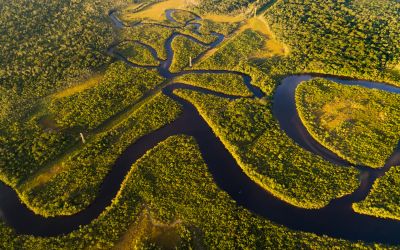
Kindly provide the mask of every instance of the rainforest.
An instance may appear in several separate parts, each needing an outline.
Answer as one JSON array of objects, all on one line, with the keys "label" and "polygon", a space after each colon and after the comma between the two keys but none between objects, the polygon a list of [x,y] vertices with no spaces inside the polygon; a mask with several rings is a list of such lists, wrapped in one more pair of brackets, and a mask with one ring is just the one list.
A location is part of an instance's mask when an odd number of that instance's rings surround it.
[{"label": "rainforest", "polygon": [[49,0],[16,0],[0,3],[0,249],[333,249],[400,249],[400,60],[400,2],[396,0]]}]

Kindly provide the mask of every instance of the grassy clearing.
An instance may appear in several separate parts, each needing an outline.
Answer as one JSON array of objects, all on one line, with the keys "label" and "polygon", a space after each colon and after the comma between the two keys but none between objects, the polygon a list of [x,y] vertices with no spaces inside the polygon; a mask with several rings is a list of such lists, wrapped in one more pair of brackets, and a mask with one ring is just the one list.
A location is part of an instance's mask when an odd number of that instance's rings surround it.
[{"label": "grassy clearing", "polygon": [[[253,51],[248,51],[247,54],[248,59],[253,58],[263,58],[277,56],[286,56],[289,54],[289,50],[288,46],[277,40],[274,34],[271,30],[265,18],[261,16],[257,16],[245,20],[240,23],[240,27],[230,36],[232,41],[228,42],[234,44],[238,42],[235,38],[238,36],[243,36],[242,33],[248,30],[258,33],[259,35],[263,37],[263,44],[256,46],[243,45],[244,47],[253,48]],[[219,50],[215,49],[208,53],[208,57],[209,56],[217,52]],[[226,35],[231,33],[235,29],[231,29],[229,33],[225,32]],[[230,25],[239,25],[239,22]],[[232,26],[236,28],[238,26]]]},{"label": "grassy clearing", "polygon": [[241,96],[247,97],[253,95],[247,88],[243,81],[243,79],[240,75],[226,73],[222,74],[217,74],[205,73],[203,74],[186,74],[176,79],[177,82],[181,82],[187,84],[204,88],[230,95]]},{"label": "grassy clearing", "polygon": [[398,65],[394,67],[394,69],[397,73],[398,74],[400,75],[400,64],[398,64]]},{"label": "grassy clearing", "polygon": [[204,0],[200,1],[196,0],[191,0],[193,1],[188,1],[190,8],[204,15],[217,16],[217,21],[220,15],[224,20],[229,20],[231,19],[236,20],[240,18],[245,18],[253,15],[256,7],[258,11],[263,12],[269,6],[274,3],[275,0]]},{"label": "grassy clearing", "polygon": [[359,213],[384,218],[388,218],[393,219],[400,220],[400,167],[392,167],[384,176],[380,178],[374,183],[372,188],[366,199],[360,202],[352,204],[353,210]]},{"label": "grassy clearing", "polygon": [[0,72],[1,82],[1,92],[7,93],[8,97],[13,98],[12,102],[13,106],[7,116],[11,117],[27,115],[37,99],[46,96],[60,89],[66,88],[72,82],[79,80],[83,75],[87,75],[109,63],[110,59],[103,51],[108,46],[112,39],[112,29],[105,14],[116,1],[106,0],[99,2],[87,0],[72,3],[67,1],[45,1],[27,2],[20,0],[12,1],[2,2],[2,14],[0,18],[0,22],[9,24],[0,26],[1,42],[2,50],[0,54],[1,68]]},{"label": "grassy clearing", "polygon": [[144,95],[144,93],[154,88],[163,82],[163,78],[159,76],[157,70],[149,70],[137,68],[131,68],[120,61],[111,65],[107,70],[101,82],[97,86],[64,98],[53,99],[48,107],[52,115],[53,114],[58,125],[65,128],[80,127],[87,129],[92,129],[97,127],[109,118],[122,110]]},{"label": "grassy clearing", "polygon": [[239,29],[239,32],[242,32],[247,29],[250,29],[257,32],[265,37],[264,44],[263,48],[260,51],[253,54],[252,57],[259,58],[277,56],[286,56],[289,54],[289,50],[287,46],[281,42],[277,40],[274,34],[270,29],[268,24],[263,16],[257,16],[246,20],[245,24]]},{"label": "grassy clearing", "polygon": [[87,89],[91,88],[97,85],[101,82],[104,75],[105,74],[96,74],[85,80],[69,88],[67,88],[52,95],[50,96],[53,98],[62,98],[70,96],[83,91]]},{"label": "grassy clearing", "polygon": [[[2,135],[0,139],[3,143],[5,149],[2,153],[2,157],[8,164],[1,174],[2,180],[12,186],[24,189],[25,185],[35,183],[43,183],[52,178],[63,169],[62,162],[67,161],[70,154],[81,149],[79,132],[84,132],[86,140],[91,140],[97,133],[107,131],[131,114],[135,109],[134,105],[139,104],[150,95],[160,90],[162,80],[156,71],[150,71],[142,69],[131,69],[120,63],[115,63],[106,70],[99,83],[95,84],[91,81],[77,88],[68,89],[49,98],[44,100],[37,115],[38,120],[17,125],[8,129],[6,134]],[[163,36],[167,38],[173,31],[161,29],[158,27],[148,26],[154,28],[155,33],[154,37],[150,34],[153,29],[147,30],[148,34],[147,41],[155,41],[160,47],[164,48],[163,42],[156,39]],[[150,53],[145,48],[141,47],[148,58],[152,59]],[[142,30],[145,34],[147,29],[141,28],[136,31],[138,37]],[[84,128],[86,125],[91,131]],[[46,145],[53,148],[50,150]]]},{"label": "grassy clearing", "polygon": [[171,45],[174,52],[174,55],[170,69],[171,72],[178,72],[189,66],[189,61],[191,57],[193,61],[195,59],[199,56],[199,55],[207,49],[207,47],[200,44],[191,40],[188,38],[182,36],[178,36],[173,40]]},{"label": "grassy clearing", "polygon": [[[207,52],[200,62],[198,66],[200,68],[204,68],[209,69],[214,68],[223,69],[227,69],[237,65],[241,62],[247,61],[251,57],[249,56],[257,51],[261,51],[264,41],[264,37],[248,29],[235,35],[230,39],[226,41],[219,46]],[[224,64],[223,60],[228,60]]]},{"label": "grassy clearing", "polygon": [[[20,123],[16,123],[4,130],[0,137],[2,148],[0,155],[2,168],[0,175],[1,180],[11,186],[21,191],[26,183],[37,178],[42,179],[46,179],[58,173],[61,168],[59,164],[61,159],[66,159],[70,153],[80,146],[80,139],[79,132],[83,132],[82,129],[72,128],[64,128],[55,122],[55,115],[50,113],[48,107],[52,100],[56,100],[82,94],[82,92],[89,91],[101,83],[96,83],[95,78],[99,77],[101,82],[104,77],[104,73],[100,73],[82,84],[58,92],[53,95],[44,98],[38,103],[36,111]],[[86,140],[90,139],[90,134],[84,132]],[[88,87],[93,84],[94,86]]]},{"label": "grassy clearing", "polygon": [[93,200],[100,185],[104,177],[112,166],[119,155],[131,144],[144,135],[157,129],[174,120],[180,114],[180,107],[170,99],[160,93],[140,107],[127,118],[112,128],[108,130],[95,135],[85,144],[77,150],[70,153],[66,159],[55,166],[49,171],[40,175],[29,183],[25,184],[23,190],[20,194],[21,199],[34,211],[45,216],[67,215],[76,213],[90,204]]},{"label": "grassy clearing", "polygon": [[312,209],[324,207],[333,199],[353,192],[358,187],[358,171],[352,168],[346,168],[334,165],[303,149],[286,136],[282,131],[270,111],[270,103],[266,100],[239,99],[235,101],[187,90],[176,90],[177,94],[193,103],[210,126],[234,157],[247,175],[264,188],[277,197],[289,203],[303,208]]},{"label": "grassy clearing", "polygon": [[[31,189],[36,186],[41,185],[48,181],[63,170],[63,162],[67,161],[69,156],[73,153],[82,150],[85,144],[78,143],[71,147],[63,151],[59,156],[48,163],[43,168],[43,166],[37,171],[31,172],[30,176],[24,179],[22,183],[18,186],[18,190],[24,190]],[[96,138],[95,134],[100,134],[109,131],[113,129],[133,115],[154,96],[168,83],[157,86],[154,90],[150,91],[136,102],[131,105],[125,110],[114,116],[106,121],[97,128],[92,131],[88,133],[84,133],[85,139],[89,143]],[[80,141],[80,137],[75,131],[75,139]]]},{"label": "grassy clearing", "polygon": [[165,60],[167,55],[166,56],[165,44],[166,40],[175,32],[179,32],[193,37],[205,43],[210,43],[216,40],[216,36],[209,34],[213,31],[208,28],[217,28],[218,30],[227,31],[231,30],[234,26],[229,24],[223,25],[207,23],[207,28],[201,27],[201,35],[194,32],[195,27],[192,24],[184,28],[179,26],[175,27],[167,27],[151,24],[144,24],[132,27],[126,28],[121,31],[123,39],[128,40],[137,40],[142,42],[154,48],[157,52],[159,58]]},{"label": "grassy clearing", "polygon": [[362,79],[372,79],[399,83],[399,77],[395,78],[387,70],[388,66],[398,62],[400,53],[400,32],[400,22],[398,21],[400,1],[365,0],[348,1],[289,0],[284,1],[278,1],[265,12],[265,16],[272,29],[279,39],[289,46],[292,58],[292,64],[302,65],[304,72],[311,72],[336,75],[342,75]]},{"label": "grassy clearing", "polygon": [[[212,179],[192,138],[177,136],[169,139],[150,151],[132,167],[112,205],[89,225],[67,235],[47,238],[27,236],[18,236],[0,222],[0,249],[7,249],[108,249],[121,238],[135,219],[139,218],[137,229],[150,227],[149,231],[180,221],[172,230],[155,234],[146,232],[136,242],[126,242],[133,248],[176,246],[182,248],[208,248],[213,249],[262,248],[354,248],[383,247],[378,245],[366,246],[361,243],[356,243],[292,231],[255,216],[238,206],[223,192],[218,189]],[[223,114],[225,136],[235,145],[240,145],[237,154],[256,170],[251,173],[272,187],[278,196],[300,206],[323,206],[329,200],[354,190],[357,175],[356,171],[325,167],[326,163],[307,155],[296,147],[280,130],[267,111],[268,118],[262,118],[263,108],[240,100],[237,104],[227,105],[226,111],[219,110],[217,116]],[[147,122],[163,123],[177,114],[176,104],[172,101],[156,107],[151,105],[132,113],[125,119],[109,123],[110,131],[95,135],[88,145],[69,155],[65,163],[56,166],[26,192],[27,202],[36,207],[39,213],[50,215],[75,213],[85,207],[95,195],[95,191],[114,160],[123,150],[127,143],[131,143],[141,133],[146,133],[158,126]],[[1,169],[0,177],[13,184],[35,172],[37,168],[56,156],[70,143],[63,133],[47,133],[37,127],[37,120],[26,126],[20,124],[10,125],[4,134],[11,134],[12,142],[0,132],[0,145],[5,146],[12,143],[12,147],[0,151],[0,159],[8,164]],[[250,74],[256,84],[269,94],[275,86],[269,77],[248,61],[268,47],[264,33],[245,30],[225,44],[228,48],[217,55],[217,59],[207,66],[211,68],[215,66],[238,70]],[[173,29],[163,30],[145,25],[130,34],[129,39],[140,37],[148,44],[156,48],[161,58],[165,58],[164,42]],[[169,0],[149,7],[133,20],[146,18],[157,20],[165,20],[164,9],[173,8],[184,1]],[[262,37],[262,42],[254,47],[255,35],[243,39],[239,38],[252,32]],[[175,239],[175,245],[165,245],[158,235],[167,235],[167,239]],[[35,92],[54,85],[52,80],[45,85],[32,88]],[[16,68],[16,72],[24,72],[26,79],[35,79],[27,71]],[[272,51],[279,52],[279,45],[270,44]],[[79,53],[86,58],[98,59],[98,56],[90,56],[86,53]],[[218,108],[211,105],[206,110],[211,113]],[[141,223],[140,216],[147,213],[149,217]],[[273,180],[263,179],[266,170]],[[269,132],[262,133],[260,127],[266,125]],[[262,169],[266,162],[271,163],[270,169]],[[108,42],[101,41],[99,48],[104,48]],[[87,90],[83,89],[65,97],[69,97]],[[148,117],[149,111],[154,113],[158,118]],[[223,30],[229,35],[231,28],[227,26]],[[248,146],[247,151],[243,153],[240,148]],[[317,167],[312,168],[308,165],[316,162]],[[293,41],[303,41],[294,35]],[[287,20],[280,16],[274,20]],[[210,54],[210,58],[215,59],[214,54]],[[230,49],[234,52],[225,55]],[[145,212],[143,207],[150,207]],[[169,238],[169,231],[174,236]],[[226,60],[226,64],[218,62]],[[234,120],[236,113],[239,118]],[[332,41],[338,41],[327,36]]]},{"label": "grassy clearing", "polygon": [[259,33],[250,29],[247,29],[242,32],[240,32],[223,44],[216,50],[212,50],[204,56],[200,62],[195,67],[199,69],[213,69],[236,70],[247,74],[252,77],[252,83],[260,88],[266,95],[271,94],[276,85],[267,73],[249,62],[253,54],[262,53],[266,37]]},{"label": "grassy clearing", "polygon": [[308,131],[322,144],[340,156],[354,164],[359,165],[364,165],[377,168],[382,167],[391,154],[396,147],[400,139],[400,133],[398,129],[400,126],[400,112],[398,108],[400,101],[400,95],[372,89],[356,86],[344,86],[321,78],[301,83],[296,91],[296,103],[299,114]]},{"label": "grassy clearing", "polygon": [[[371,247],[382,248],[382,245],[366,245],[362,243],[355,243],[307,233],[293,231],[274,224],[262,218],[255,216],[232,201],[228,195],[217,187],[203,160],[194,139],[186,136],[175,136],[167,139],[148,152],[132,166],[112,204],[96,219],[89,224],[72,233],[56,237],[48,237],[18,236],[10,229],[0,222],[0,249],[109,249],[119,242],[130,237],[128,233],[124,235],[131,227],[136,236],[143,236],[126,243],[125,248],[161,248],[169,246],[186,249],[191,248],[222,249],[254,248],[267,249],[279,247],[287,249],[302,248],[352,248],[367,249]],[[148,234],[145,228],[150,225],[151,229],[157,224],[158,237]],[[160,225],[167,225],[160,231]],[[165,245],[172,242],[176,244]],[[146,217],[147,212],[151,217]]]},{"label": "grassy clearing", "polygon": [[217,32],[227,36],[231,35],[235,30],[237,30],[241,23],[237,22],[232,23],[226,22],[214,22],[210,20],[206,19],[203,19],[199,21],[202,25],[200,28],[200,32],[202,33],[206,33],[207,34],[213,32]]},{"label": "grassy clearing", "polygon": [[141,19],[149,19],[157,21],[161,21],[166,20],[165,13],[166,10],[171,9],[184,9],[186,5],[186,0],[169,0],[165,1],[162,1],[151,5],[138,12],[133,13],[129,11],[129,6],[127,10],[123,10],[121,14],[121,20],[125,21],[129,21]]},{"label": "grassy clearing", "polygon": [[[191,6],[191,2],[186,0],[169,0],[156,3],[151,5],[143,9],[142,11],[133,13],[131,10],[138,6],[134,3],[132,6],[128,6],[128,8],[123,10],[121,14],[121,19],[125,21],[129,21],[141,19],[148,19],[158,21],[162,21],[166,20],[164,12],[169,9],[180,9],[184,10]],[[223,13],[215,14],[209,12],[202,15],[202,18],[210,20],[214,22],[222,22],[233,23],[242,21],[246,19],[246,14],[242,13],[234,15],[222,14]]]},{"label": "grassy clearing", "polygon": [[40,169],[44,165],[76,143],[77,139],[77,134],[73,131],[69,131],[61,129],[55,129],[43,128],[43,124],[40,124],[40,120],[39,116],[34,116],[22,123],[16,123],[12,124],[0,133],[0,142],[1,146],[0,155],[0,163],[1,167],[0,174],[0,180],[15,188],[20,182]]},{"label": "grassy clearing", "polygon": [[145,246],[147,242],[151,242],[157,246],[163,249],[173,249],[179,246],[181,238],[179,234],[179,228],[181,221],[177,220],[169,224],[157,222],[152,218],[148,210],[144,210],[140,216],[129,228],[127,232],[123,234],[121,238],[112,249],[115,250],[138,249]]},{"label": "grassy clearing", "polygon": [[233,16],[217,14],[213,14],[209,13],[209,14],[202,15],[203,18],[214,22],[221,23],[235,23],[240,22],[245,20],[247,18],[243,15],[237,15]]}]

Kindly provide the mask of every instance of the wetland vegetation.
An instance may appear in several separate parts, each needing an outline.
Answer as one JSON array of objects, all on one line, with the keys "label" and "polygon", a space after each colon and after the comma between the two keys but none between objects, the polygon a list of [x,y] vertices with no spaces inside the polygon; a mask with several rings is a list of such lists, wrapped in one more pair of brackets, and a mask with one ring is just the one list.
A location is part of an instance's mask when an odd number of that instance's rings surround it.
[{"label": "wetland vegetation", "polygon": [[339,1],[325,0],[321,1],[309,0],[289,0],[285,1],[278,1],[266,11],[265,16],[278,38],[289,45],[293,59],[292,64],[304,72],[312,72],[336,75],[342,75],[364,79],[380,79],[398,83],[399,78],[391,71],[400,59],[400,45],[398,41],[400,36],[400,9],[398,1],[378,0],[367,1],[363,0]]},{"label": "wetland vegetation", "polygon": [[400,180],[400,167],[396,166],[391,169],[382,177],[377,180],[374,184],[371,190],[366,199],[358,203],[353,203],[353,208],[356,212],[369,215],[374,216],[393,219],[400,220],[400,204],[399,200],[400,194],[399,186]]},{"label": "wetland vegetation", "polygon": [[[342,166],[298,143],[283,130],[273,113],[274,93],[284,76],[306,72],[338,75],[399,84],[400,41],[400,2],[390,0],[352,0],[344,1],[322,0],[238,0],[198,1],[108,0],[104,1],[64,0],[58,2],[17,0],[1,4],[0,35],[2,42],[0,81],[0,249],[79,249],[182,248],[211,249],[262,248],[286,249],[303,248],[355,248],[359,249],[396,248],[400,226],[398,196],[399,167],[391,167],[399,162],[395,150],[391,163],[386,163],[400,140],[398,114],[399,94],[344,85],[321,79],[301,83],[296,91],[296,103],[302,123],[316,141],[349,162],[379,169]],[[257,195],[270,198],[266,207]],[[338,217],[323,225],[332,214]],[[233,178],[225,180],[222,173]]]},{"label": "wetland vegetation", "polygon": [[205,51],[206,47],[201,44],[183,36],[178,36],[173,41],[171,45],[174,52],[174,55],[170,69],[171,72],[178,72],[182,71],[185,67],[191,67],[191,63],[203,52]]},{"label": "wetland vegetation", "polygon": [[362,165],[376,168],[383,167],[389,157],[397,146],[400,138],[400,113],[399,108],[400,98],[400,94],[390,93],[382,90],[370,89],[358,86],[346,86],[323,79],[314,79],[314,80],[303,82],[297,87],[296,94],[296,105],[301,119],[310,133],[323,145],[343,158],[356,165]]},{"label": "wetland vegetation", "polygon": [[48,167],[54,171],[47,170],[47,174],[40,173],[29,181],[24,183],[21,196],[22,200],[34,211],[45,216],[68,215],[76,213],[88,206],[94,199],[105,176],[109,171],[120,154],[130,145],[143,136],[173,121],[180,113],[180,107],[170,99],[162,94],[158,94],[128,114],[120,121],[94,136],[63,159],[54,163]]},{"label": "wetland vegetation", "polygon": [[[363,243],[352,243],[327,237],[319,237],[312,234],[291,231],[252,214],[248,211],[236,205],[225,192],[221,191],[215,184],[212,177],[208,171],[197,145],[193,138],[185,136],[175,136],[167,139],[151,150],[135,163],[122,184],[120,190],[110,206],[92,223],[64,236],[48,237],[18,236],[10,229],[0,226],[0,233],[2,237],[0,244],[4,249],[17,248],[21,249],[78,248],[111,248],[114,242],[121,240],[125,248],[137,247],[141,248],[154,247],[164,247],[169,243],[174,247],[185,248],[195,245],[210,248],[267,248],[279,245],[286,248],[291,248],[302,246],[306,248],[334,246],[368,248]],[[136,238],[123,238],[124,234],[128,229],[143,228],[142,216],[147,214],[152,218],[151,226],[162,225],[172,225],[165,229],[171,236],[161,241],[149,234],[134,233]]]},{"label": "wetland vegetation", "polygon": [[292,204],[305,208],[320,208],[326,205],[330,200],[352,192],[358,187],[357,176],[358,172],[353,169],[336,166],[304,150],[292,142],[281,130],[271,114],[270,104],[266,99],[254,100],[240,99],[233,101],[209,95],[183,90],[179,90],[177,94],[193,102],[201,114],[247,174],[255,181],[278,197]]},{"label": "wetland vegetation", "polygon": [[116,62],[108,67],[106,72],[101,81],[95,86],[91,88],[67,97],[53,99],[50,103],[49,108],[57,124],[61,127],[73,127],[77,126],[86,129],[92,129],[98,126],[114,115],[136,102],[146,93],[162,83],[165,79],[159,76],[156,70],[150,70],[139,68],[133,68],[121,62]]},{"label": "wetland vegetation", "polygon": [[177,77],[177,81],[191,85],[200,87],[208,89],[229,95],[240,96],[251,96],[252,94],[246,87],[243,83],[243,76],[236,74],[222,73],[218,74],[206,73],[202,74],[194,73],[192,74],[186,74],[178,78]]},{"label": "wetland vegetation", "polygon": [[138,65],[151,66],[156,66],[160,63],[159,62],[154,56],[151,52],[148,47],[141,43],[136,41],[127,41],[127,42],[119,44],[117,48],[119,52],[123,56],[129,60],[131,62]]}]

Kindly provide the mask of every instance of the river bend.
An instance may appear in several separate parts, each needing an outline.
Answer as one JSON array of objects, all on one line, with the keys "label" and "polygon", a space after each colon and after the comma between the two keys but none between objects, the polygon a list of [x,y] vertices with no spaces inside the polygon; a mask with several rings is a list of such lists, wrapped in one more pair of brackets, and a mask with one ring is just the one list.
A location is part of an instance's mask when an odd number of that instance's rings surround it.
[{"label": "river bend", "polygon": [[[183,134],[192,136],[196,139],[204,159],[218,186],[229,194],[239,205],[244,207],[256,214],[274,222],[292,229],[351,240],[361,240],[367,242],[377,242],[391,244],[400,244],[400,221],[378,218],[355,213],[351,208],[351,204],[364,199],[368,193],[374,181],[381,176],[393,165],[400,165],[400,150],[395,151],[382,169],[371,169],[360,166],[356,167],[361,171],[360,186],[354,193],[334,200],[327,206],[321,209],[302,209],[289,204],[275,197],[255,183],[245,174],[232,156],[191,103],[173,94],[173,89],[190,89],[231,99],[240,98],[196,87],[174,82],[173,79],[177,76],[190,73],[230,73],[237,74],[243,77],[243,82],[256,98],[262,97],[263,93],[256,87],[251,84],[251,77],[241,72],[222,70],[189,70],[171,74],[169,70],[174,54],[170,44],[176,36],[184,36],[206,46],[210,49],[214,48],[222,42],[224,38],[223,34],[213,33],[217,39],[210,44],[206,44],[192,37],[176,32],[166,41],[167,60],[159,60],[155,49],[149,48],[154,57],[161,62],[158,66],[141,66],[133,64],[116,51],[117,44],[113,44],[108,50],[109,54],[133,67],[157,68],[159,73],[171,82],[162,89],[163,93],[182,105],[183,113],[173,122],[158,130],[144,136],[128,147],[115,163],[113,167],[105,178],[93,203],[81,212],[70,216],[61,216],[46,218],[35,214],[20,201],[16,192],[11,188],[0,182],[0,217],[19,234],[27,234],[39,236],[53,236],[68,233],[90,223],[102,213],[116,195],[124,178],[134,162],[160,142],[173,135]],[[273,113],[288,136],[302,147],[336,164],[350,166],[348,163],[315,141],[305,128],[298,116],[295,103],[294,93],[297,86],[301,81],[308,80],[316,76],[306,74],[289,76],[283,79],[274,96]],[[327,79],[343,84],[356,85],[400,93],[400,89],[381,83],[344,79],[328,76],[321,76]],[[110,12],[110,17],[116,28],[130,27],[123,23],[115,16],[115,12]],[[200,24],[195,22],[201,18],[197,16],[183,25],[193,25],[199,33]],[[171,15],[174,10],[167,10],[166,15],[171,22],[176,22]],[[203,54],[194,60],[198,60]]]}]

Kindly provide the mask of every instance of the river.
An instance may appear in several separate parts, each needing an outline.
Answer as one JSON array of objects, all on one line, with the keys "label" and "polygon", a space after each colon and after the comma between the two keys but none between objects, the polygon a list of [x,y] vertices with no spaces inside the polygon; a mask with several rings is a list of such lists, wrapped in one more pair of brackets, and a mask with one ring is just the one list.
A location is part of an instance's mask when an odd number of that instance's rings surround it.
[{"label": "river", "polygon": [[[386,164],[382,169],[372,169],[361,166],[357,167],[360,171],[360,186],[354,193],[334,200],[324,208],[311,210],[299,208],[285,202],[275,197],[253,182],[242,170],[233,157],[207,124],[193,105],[185,100],[173,94],[173,89],[190,89],[223,97],[234,99],[239,97],[227,95],[208,90],[179,83],[172,81],[176,76],[192,73],[230,73],[242,75],[244,83],[256,98],[263,97],[262,92],[256,87],[251,84],[251,77],[240,72],[221,70],[189,70],[176,73],[170,73],[169,69],[174,53],[171,47],[172,39],[179,35],[188,36],[176,32],[166,41],[167,60],[160,60],[159,66],[145,66],[149,68],[157,68],[160,74],[172,82],[161,90],[166,95],[182,105],[183,113],[173,122],[156,131],[144,136],[128,147],[115,163],[113,167],[104,180],[93,203],[81,212],[70,216],[61,216],[46,218],[35,214],[20,201],[16,192],[11,188],[0,182],[0,217],[19,234],[29,234],[39,236],[53,236],[68,233],[79,228],[79,226],[88,224],[102,213],[116,195],[124,178],[134,162],[160,142],[173,135],[182,134],[193,136],[199,145],[202,155],[209,168],[218,187],[225,191],[240,205],[256,214],[276,223],[292,229],[351,240],[358,240],[391,244],[400,244],[400,221],[378,218],[355,213],[350,205],[365,198],[369,191],[375,179],[381,176],[392,166],[400,163],[400,151],[395,151]],[[308,80],[316,76],[305,74],[289,76],[283,79],[274,96],[273,113],[288,136],[305,149],[317,154],[334,163],[341,165],[350,166],[348,163],[315,141],[305,128],[297,114],[294,93],[297,86],[301,81]],[[321,76],[327,79],[343,84],[360,85],[365,87],[400,93],[400,89],[392,86],[376,82],[343,79],[339,77]],[[216,40],[210,44],[205,44],[210,49],[214,48],[222,42],[224,38],[223,34],[214,33]],[[127,59],[115,51],[115,44],[109,48],[108,52],[116,58],[129,63]],[[117,28],[127,27],[113,13],[109,15]],[[195,23],[196,19],[184,25],[195,25],[199,30],[200,24]],[[171,21],[175,21],[172,16],[170,11],[167,15]],[[156,52],[152,50],[153,55],[157,58]],[[130,64],[134,67],[143,67],[138,65]]]}]

